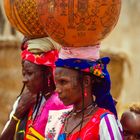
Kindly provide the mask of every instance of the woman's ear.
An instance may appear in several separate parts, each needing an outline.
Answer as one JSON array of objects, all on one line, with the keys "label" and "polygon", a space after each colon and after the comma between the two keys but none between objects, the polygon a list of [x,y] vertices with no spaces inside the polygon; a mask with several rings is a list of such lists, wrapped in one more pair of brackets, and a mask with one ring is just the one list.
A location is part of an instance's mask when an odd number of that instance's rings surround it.
[{"label": "woman's ear", "polygon": [[91,84],[91,77],[89,75],[85,75],[83,78],[84,88],[86,88],[90,86]]}]

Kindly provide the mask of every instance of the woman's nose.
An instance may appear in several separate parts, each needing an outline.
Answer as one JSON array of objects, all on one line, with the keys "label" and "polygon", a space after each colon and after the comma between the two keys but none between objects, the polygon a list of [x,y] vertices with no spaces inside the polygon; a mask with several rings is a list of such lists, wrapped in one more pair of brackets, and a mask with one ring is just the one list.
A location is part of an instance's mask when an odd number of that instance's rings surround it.
[{"label": "woman's nose", "polygon": [[62,90],[57,86],[56,85],[56,90],[55,91],[59,94],[61,94]]},{"label": "woman's nose", "polygon": [[129,137],[127,140],[136,140],[134,136],[132,135],[130,136]]},{"label": "woman's nose", "polygon": [[27,80],[26,76],[23,76],[22,82],[25,84],[26,84],[28,80]]}]

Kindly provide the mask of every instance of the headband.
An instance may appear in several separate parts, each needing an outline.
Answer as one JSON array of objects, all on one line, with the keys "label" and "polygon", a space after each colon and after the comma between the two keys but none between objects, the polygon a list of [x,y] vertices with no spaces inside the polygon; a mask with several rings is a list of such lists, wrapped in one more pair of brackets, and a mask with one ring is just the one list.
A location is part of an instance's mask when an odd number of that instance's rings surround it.
[{"label": "headband", "polygon": [[21,54],[22,60],[27,60],[33,63],[38,65],[42,65],[49,66],[53,68],[55,67],[55,61],[57,60],[58,56],[58,51],[56,50],[54,50],[47,52],[39,54],[34,54],[30,52],[26,49],[24,50],[23,50]]},{"label": "headband", "polygon": [[49,66],[53,68],[55,67],[55,62],[58,58],[58,50],[60,49],[60,45],[51,39],[52,38],[47,37],[43,37],[45,38],[40,38],[25,40],[27,41],[23,43],[21,47],[23,51],[22,52],[21,54],[22,60],[27,60],[33,63],[38,65],[42,65]]}]

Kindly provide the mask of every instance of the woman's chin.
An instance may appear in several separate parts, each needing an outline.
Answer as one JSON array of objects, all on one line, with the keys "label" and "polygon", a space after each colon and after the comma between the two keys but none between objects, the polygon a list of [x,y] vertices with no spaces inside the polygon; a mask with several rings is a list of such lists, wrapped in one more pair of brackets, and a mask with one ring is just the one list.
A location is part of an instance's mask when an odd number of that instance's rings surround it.
[{"label": "woman's chin", "polygon": [[65,106],[69,106],[72,105],[70,102],[64,99],[60,99],[63,103]]}]

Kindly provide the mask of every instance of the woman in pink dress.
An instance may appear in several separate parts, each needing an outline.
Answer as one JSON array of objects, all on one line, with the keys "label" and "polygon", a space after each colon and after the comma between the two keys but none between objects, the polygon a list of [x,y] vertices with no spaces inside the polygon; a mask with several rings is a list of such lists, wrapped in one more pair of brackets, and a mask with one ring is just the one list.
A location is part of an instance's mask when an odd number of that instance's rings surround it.
[{"label": "woman in pink dress", "polygon": [[33,39],[26,41],[22,47],[22,51],[21,55],[22,61],[22,68],[23,80],[24,86],[21,93],[14,104],[12,112],[10,114],[10,118],[5,127],[0,137],[0,140],[39,140],[44,140],[44,133],[46,124],[48,120],[48,114],[49,110],[57,110],[66,108],[63,104],[59,99],[57,94],[54,92],[55,88],[54,77],[53,75],[55,67],[55,61],[57,60],[58,56],[58,52],[56,44],[55,44],[47,38],[42,38],[38,39]]}]

